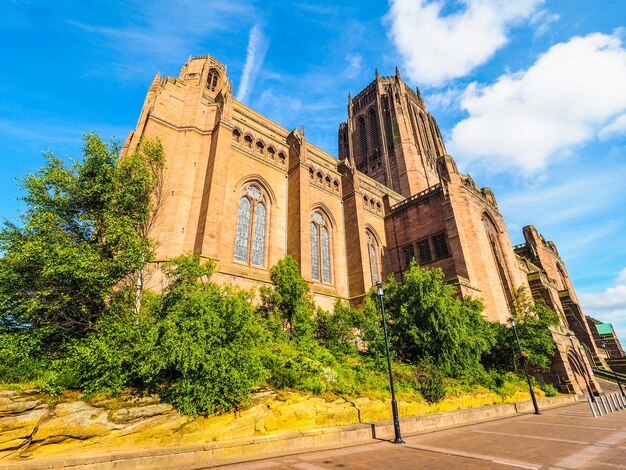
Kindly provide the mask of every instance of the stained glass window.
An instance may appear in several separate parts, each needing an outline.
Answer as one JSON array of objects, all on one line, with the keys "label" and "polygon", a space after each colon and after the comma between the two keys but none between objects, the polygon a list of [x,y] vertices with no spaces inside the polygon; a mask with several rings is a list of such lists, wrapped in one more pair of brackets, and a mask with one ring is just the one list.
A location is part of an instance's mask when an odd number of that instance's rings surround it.
[{"label": "stained glass window", "polygon": [[246,263],[250,262],[253,266],[264,266],[265,262],[265,237],[267,221],[267,209],[263,202],[262,193],[259,187],[255,185],[249,185],[242,190],[243,197],[239,201],[235,246],[234,260]]},{"label": "stained glass window", "polygon": [[312,275],[312,279],[319,280],[319,274],[318,251],[318,234],[317,227],[315,223],[310,223],[311,248],[311,257]]},{"label": "stained glass window", "polygon": [[255,208],[254,229],[252,249],[252,264],[258,266],[264,266],[265,225],[266,221],[266,213],[264,205],[262,203],[258,203]]},{"label": "stained glass window", "polygon": [[247,262],[248,258],[248,249],[249,227],[251,204],[249,199],[245,197],[240,199],[239,205],[238,218],[236,237],[234,259],[237,261]]},{"label": "stained glass window", "polygon": [[370,266],[371,272],[372,284],[376,284],[380,280],[377,250],[375,245],[375,241],[371,234],[367,232],[367,237],[368,247],[370,259]]},{"label": "stained glass window", "polygon": [[312,215],[312,221],[310,225],[311,247],[311,275],[313,280],[320,280],[324,283],[331,283],[331,263],[330,240],[329,230],[326,224],[326,219],[321,212],[317,211]]},{"label": "stained glass window", "polygon": [[327,228],[323,226],[321,229],[321,242],[322,264],[322,281],[327,283],[331,283],[330,268],[330,262],[329,239],[329,234]]}]

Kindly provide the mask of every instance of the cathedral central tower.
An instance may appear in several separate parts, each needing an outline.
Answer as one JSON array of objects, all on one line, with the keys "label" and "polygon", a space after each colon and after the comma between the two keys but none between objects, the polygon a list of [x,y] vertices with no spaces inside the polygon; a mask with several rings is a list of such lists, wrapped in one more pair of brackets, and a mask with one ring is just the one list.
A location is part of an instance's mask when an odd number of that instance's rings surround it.
[{"label": "cathedral central tower", "polygon": [[414,91],[403,81],[397,68],[394,76],[380,76],[377,70],[375,80],[353,98],[349,96],[348,109],[348,121],[339,126],[339,158],[348,160],[360,171],[395,191],[407,197],[414,195],[438,183],[439,177],[436,160],[447,153],[437,123],[427,110],[419,91]]}]

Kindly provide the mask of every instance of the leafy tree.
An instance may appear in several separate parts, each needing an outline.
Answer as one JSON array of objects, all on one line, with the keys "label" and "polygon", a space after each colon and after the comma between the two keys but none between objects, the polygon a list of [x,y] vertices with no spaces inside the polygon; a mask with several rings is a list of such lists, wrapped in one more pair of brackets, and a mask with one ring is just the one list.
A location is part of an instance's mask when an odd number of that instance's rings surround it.
[{"label": "leafy tree", "polygon": [[126,278],[135,274],[153,257],[153,244],[148,237],[150,222],[155,214],[155,196],[160,183],[164,159],[162,147],[158,141],[144,142],[137,151],[118,161],[119,145],[114,142],[106,144],[94,133],[84,135],[83,161],[67,165],[58,157],[48,153],[46,163],[37,173],[27,176],[23,181],[27,211],[21,218],[21,226],[7,222],[0,233],[0,298],[0,324],[4,332],[26,329],[43,328],[54,337],[52,343],[57,344],[60,337],[81,337],[91,330],[101,315],[114,287]]},{"label": "leafy tree", "polygon": [[165,269],[170,281],[169,286],[164,293],[161,305],[148,336],[151,345],[145,359],[138,364],[138,375],[144,383],[160,389],[164,398],[172,403],[184,414],[210,413],[218,409],[227,410],[248,400],[252,388],[265,374],[260,359],[258,347],[262,340],[262,331],[257,322],[250,292],[239,290],[205,281],[213,271],[213,263],[201,263],[198,255],[175,257]]},{"label": "leafy tree", "polygon": [[414,261],[404,276],[404,282],[400,284],[390,277],[385,293],[385,300],[389,318],[389,330],[392,347],[400,360],[416,363],[427,358],[432,359],[434,365],[448,375],[457,376],[475,375],[483,370],[480,361],[482,354],[489,350],[493,341],[487,321],[482,315],[483,305],[476,299],[459,299],[454,288],[444,282],[443,272],[439,269],[422,269]]},{"label": "leafy tree", "polygon": [[364,325],[364,315],[362,310],[353,308],[345,302],[337,301],[332,312],[327,312],[323,310],[319,309],[316,316],[317,327],[316,332],[316,337],[321,344],[333,352],[341,354],[356,355],[359,350],[359,343],[362,341],[359,334]]},{"label": "leafy tree", "polygon": [[[543,372],[549,370],[556,348],[550,328],[559,324],[558,315],[546,305],[542,299],[532,299],[525,288],[522,287],[516,290],[512,304],[512,313],[516,321],[519,338],[523,352],[529,355],[529,366],[536,371]],[[486,366],[503,371],[510,371],[518,369],[516,361],[519,353],[513,330],[510,325],[495,324],[491,326],[496,339],[495,345],[491,352],[484,357],[483,362]]]},{"label": "leafy tree", "polygon": [[307,281],[301,276],[297,261],[288,254],[273,266],[270,271],[270,277],[273,283],[273,288],[266,288],[261,290],[262,304],[261,311],[273,327],[274,333],[280,336],[281,322],[283,329],[287,331],[289,338],[301,341],[312,341],[315,327],[313,316],[315,306],[310,294],[310,290]]}]

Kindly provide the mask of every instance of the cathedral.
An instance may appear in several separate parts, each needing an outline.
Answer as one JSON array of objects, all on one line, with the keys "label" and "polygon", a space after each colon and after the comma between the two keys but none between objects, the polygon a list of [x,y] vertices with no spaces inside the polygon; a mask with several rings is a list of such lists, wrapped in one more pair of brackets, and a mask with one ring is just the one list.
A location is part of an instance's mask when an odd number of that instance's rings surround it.
[{"label": "cathedral", "polygon": [[[136,129],[129,134],[121,156],[137,147],[143,137],[160,138],[166,152],[164,199],[151,236],[157,241],[157,263],[183,253],[194,252],[217,263],[216,282],[230,282],[246,288],[270,283],[269,269],[287,253],[299,262],[302,276],[309,282],[316,303],[329,310],[339,298],[358,305],[374,284],[390,275],[400,280],[413,259],[423,267],[443,269],[446,281],[456,287],[459,295],[482,299],[487,319],[504,323],[511,316],[510,306],[517,288],[524,287],[558,313],[562,323],[552,331],[558,350],[546,380],[569,392],[599,390],[590,368],[603,362],[564,264],[554,243],[544,239],[533,226],[523,228],[525,243],[513,246],[492,190],[479,187],[471,176],[460,173],[453,158],[447,154],[441,132],[418,90],[410,89],[397,69],[392,77],[376,74],[373,81],[353,97],[348,98],[347,121],[338,125],[338,159],[307,140],[303,129],[288,130],[234,99],[225,66],[209,55],[188,59],[177,78],[157,75],[149,88]],[[158,287],[158,275],[152,279],[153,287]]]}]

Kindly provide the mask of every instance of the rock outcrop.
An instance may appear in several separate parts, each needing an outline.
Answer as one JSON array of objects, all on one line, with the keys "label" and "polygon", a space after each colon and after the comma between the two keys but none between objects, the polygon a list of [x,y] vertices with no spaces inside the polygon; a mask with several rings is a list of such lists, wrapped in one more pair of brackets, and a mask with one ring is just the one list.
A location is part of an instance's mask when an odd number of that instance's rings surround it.
[{"label": "rock outcrop", "polygon": [[[112,399],[99,399],[83,400],[71,395],[54,400],[34,391],[0,391],[0,463],[25,459],[43,459],[81,456],[169,446],[201,444],[219,441],[377,421],[391,418],[389,402],[362,397],[352,399],[335,396],[318,397],[300,393],[264,391],[256,394],[250,407],[244,410],[201,417],[180,416],[170,405],[161,403],[155,395],[140,397],[128,394]],[[471,396],[471,404],[468,397],[450,398],[435,406],[430,406],[422,400],[398,402],[401,417],[504,402],[501,396],[486,391]],[[527,397],[515,396],[518,400]]]}]

